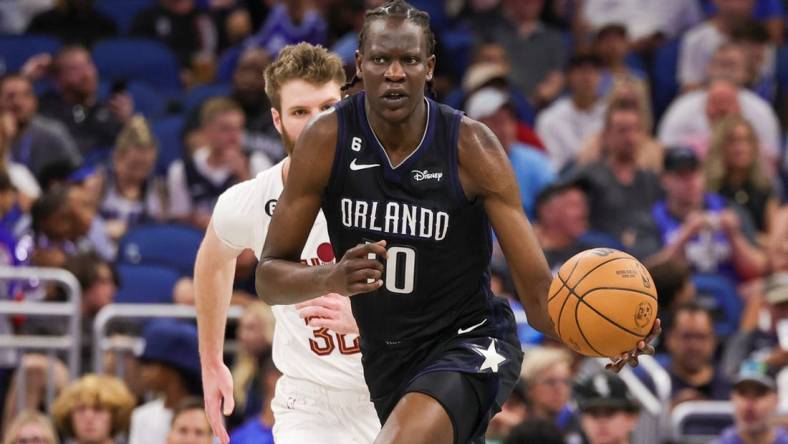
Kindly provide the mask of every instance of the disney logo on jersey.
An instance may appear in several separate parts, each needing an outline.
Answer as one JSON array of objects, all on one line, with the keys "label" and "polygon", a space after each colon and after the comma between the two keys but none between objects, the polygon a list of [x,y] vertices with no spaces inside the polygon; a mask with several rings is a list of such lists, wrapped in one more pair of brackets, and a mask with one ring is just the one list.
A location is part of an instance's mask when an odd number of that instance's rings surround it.
[{"label": "disney logo on jersey", "polygon": [[271,199],[265,203],[264,208],[265,213],[270,217],[272,217],[277,203],[279,201],[276,199]]},{"label": "disney logo on jersey", "polygon": [[431,172],[426,169],[422,170],[413,170],[411,171],[413,182],[420,182],[426,180],[434,180],[440,182],[443,176],[443,172]]},{"label": "disney logo on jersey", "polygon": [[324,242],[319,245],[316,250],[317,257],[306,259],[301,259],[301,263],[310,266],[315,266],[327,264],[334,263],[336,257],[332,246],[330,243]]}]

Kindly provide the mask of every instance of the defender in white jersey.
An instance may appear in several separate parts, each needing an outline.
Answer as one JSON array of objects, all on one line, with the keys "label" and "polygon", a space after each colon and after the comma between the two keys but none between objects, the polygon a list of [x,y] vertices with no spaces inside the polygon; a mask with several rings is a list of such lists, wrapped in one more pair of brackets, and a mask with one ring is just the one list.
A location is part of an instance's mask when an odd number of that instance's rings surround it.
[{"label": "defender in white jersey", "polygon": [[[273,345],[273,362],[281,372],[272,406],[275,419],[273,433],[276,444],[327,443],[371,443],[381,428],[363,378],[359,341],[347,298],[328,294],[319,301],[293,306],[272,306],[276,322]],[[275,206],[287,178],[290,157],[250,180],[234,185],[220,196],[199,252],[195,268],[195,287],[206,410],[214,432],[224,444],[229,441],[221,416],[221,409],[227,416],[233,409],[231,374],[222,361],[222,345],[236,259],[243,250],[251,249],[259,259]],[[345,81],[340,60],[321,47],[300,44],[284,48],[276,62],[266,69],[266,91],[271,101],[273,119],[289,154],[302,129],[312,116],[333,106],[340,98],[340,87]],[[324,217],[320,214],[316,219],[301,255],[302,262],[311,265],[335,262],[334,254],[328,236]],[[338,331],[328,330],[327,326],[337,326]]]}]

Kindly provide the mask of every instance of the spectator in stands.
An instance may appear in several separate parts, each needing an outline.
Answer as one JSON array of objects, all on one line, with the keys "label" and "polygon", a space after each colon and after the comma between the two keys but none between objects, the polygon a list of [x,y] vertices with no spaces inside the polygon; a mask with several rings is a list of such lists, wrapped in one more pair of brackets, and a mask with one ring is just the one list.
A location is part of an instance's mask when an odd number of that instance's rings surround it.
[{"label": "spectator in stands", "polygon": [[34,264],[40,266],[63,266],[67,257],[80,252],[94,251],[108,261],[114,257],[114,249],[108,238],[102,220],[96,216],[96,208],[89,200],[84,190],[71,186],[61,186],[44,193],[34,204],[31,210],[32,220],[32,228],[35,238],[34,249],[31,256]]},{"label": "spectator in stands", "polygon": [[208,3],[210,16],[217,34],[217,46],[216,51],[219,55],[226,49],[240,43],[252,33],[252,23],[250,15],[244,2],[237,0],[215,0]]},{"label": "spectator in stands", "polygon": [[494,41],[503,47],[512,63],[511,81],[536,107],[542,107],[548,104],[560,94],[564,84],[564,77],[561,70],[568,56],[564,39],[559,31],[548,26],[539,19],[544,8],[545,0],[503,0],[503,11],[495,22],[484,29],[477,29],[477,41]]},{"label": "spectator in stands", "polygon": [[506,152],[514,171],[519,187],[523,207],[527,215],[534,217],[534,204],[537,194],[545,187],[554,181],[556,177],[549,159],[541,150],[517,141],[518,121],[509,95],[505,92],[491,87],[486,87],[473,94],[466,103],[466,111],[469,117],[483,123],[489,127],[497,137]]},{"label": "spectator in stands", "polygon": [[115,377],[104,375],[88,374],[68,385],[59,395],[52,406],[52,415],[58,428],[65,437],[75,444],[112,444],[116,436],[127,433],[132,410],[135,404],[135,399],[124,383]]},{"label": "spectator in stands", "polygon": [[741,46],[745,55],[748,59],[748,65],[749,69],[747,81],[744,85],[770,103],[774,103],[777,92],[777,62],[778,56],[776,47],[770,39],[769,33],[764,24],[755,20],[747,20],[732,32],[732,41]]},{"label": "spectator in stands", "polygon": [[185,399],[191,396],[201,396],[200,369],[197,340],[197,330],[193,325],[166,320],[157,320],[149,322],[143,333],[145,347],[140,359],[143,363],[141,373],[146,390],[156,394],[157,398],[135,409],[132,414],[129,438],[129,444],[165,443],[172,423],[174,408]]},{"label": "spectator in stands", "polygon": [[621,248],[619,244],[607,236],[597,233],[589,232],[588,211],[587,198],[585,192],[585,184],[581,181],[577,182],[565,181],[546,187],[536,198],[535,209],[537,217],[534,229],[551,269],[556,272],[564,262],[576,254],[587,249],[604,246]]},{"label": "spectator in stands", "polygon": [[262,411],[257,415],[248,420],[230,434],[230,441],[235,444],[274,444],[272,429],[274,425],[274,418],[273,409],[281,410],[293,407],[282,405],[272,405],[277,382],[281,374],[273,364],[273,360],[270,357],[260,363],[259,377],[260,393],[262,397]]},{"label": "spectator in stands", "polygon": [[711,81],[705,89],[684,94],[675,100],[666,111],[659,126],[658,139],[666,146],[682,145],[691,147],[696,150],[699,156],[704,157],[708,149],[713,126],[724,117],[731,115],[740,115],[745,118],[753,125],[761,145],[761,155],[771,167],[778,157],[780,147],[779,124],[776,114],[768,103],[749,90],[742,89],[730,80],[719,78]]},{"label": "spectator in stands", "polygon": [[[527,422],[528,414],[527,400],[522,382],[518,381],[513,390],[501,408],[501,411],[490,420],[485,437],[488,442],[493,441],[499,441],[508,437],[508,439],[519,439],[510,437],[514,436],[524,436],[515,430],[525,428],[531,430],[535,427],[529,426],[521,426],[523,422]],[[546,420],[534,420],[530,423],[536,422],[550,425],[544,429],[555,431],[562,444],[563,442],[561,432],[550,422]],[[541,431],[542,427],[537,427]]]},{"label": "spectator in stands", "polygon": [[10,113],[0,111],[0,169],[6,171],[12,183],[20,192],[20,201],[24,203],[25,208],[29,207],[30,202],[39,197],[41,190],[34,176],[26,166],[12,161],[10,154],[12,141],[15,139],[17,127],[14,116]]},{"label": "spectator in stands", "polygon": [[167,185],[169,197],[169,217],[204,229],[208,224],[213,206],[221,193],[234,184],[251,178],[259,172],[271,166],[270,160],[260,152],[246,154],[242,149],[243,130],[245,120],[243,111],[236,102],[225,98],[213,98],[204,104],[201,113],[201,126],[207,145],[198,149],[194,153],[174,162],[169,168],[167,176]]},{"label": "spectator in stands", "polygon": [[737,444],[741,443],[766,444],[788,444],[788,432],[775,424],[778,403],[777,388],[774,380],[767,372],[764,366],[756,362],[749,362],[744,364],[736,379],[732,389],[730,398],[734,408],[734,426],[722,431],[721,436],[712,444]]},{"label": "spectator in stands", "polygon": [[[710,79],[717,79],[721,78],[730,80],[735,84],[741,87],[749,87],[753,79],[753,68],[748,54],[744,45],[733,41],[722,44],[713,54],[711,59],[708,64],[706,77]],[[702,90],[706,83],[687,89],[688,90]]]},{"label": "spectator in stands", "polygon": [[767,265],[766,255],[755,244],[755,230],[747,212],[736,204],[729,204],[720,195],[706,192],[699,159],[691,149],[679,147],[666,151],[662,184],[666,192],[666,198],[653,206],[653,215],[661,240],[662,248],[655,256],[654,261],[686,260],[694,272],[716,273],[735,283],[760,276],[765,272]]},{"label": "spectator in stands", "polygon": [[191,397],[185,399],[174,409],[171,428],[167,436],[166,444],[213,444],[213,439],[211,428],[204,410],[202,399]]},{"label": "spectator in stands", "polygon": [[59,444],[58,437],[50,420],[44,415],[37,411],[30,410],[22,412],[15,417],[6,430],[3,439],[3,444]]},{"label": "spectator in stands", "polygon": [[662,192],[657,174],[638,166],[639,150],[642,146],[643,127],[639,110],[630,103],[618,103],[607,110],[602,137],[602,142],[604,157],[598,162],[581,167],[570,174],[586,183],[590,215],[589,219],[591,228],[613,237],[637,257],[644,257],[659,250],[659,242],[654,236],[654,225],[651,216],[651,208],[661,197]]},{"label": "spectator in stands", "polygon": [[240,349],[232,368],[234,395],[236,406],[236,411],[241,413],[243,419],[254,417],[260,413],[265,405],[261,396],[263,389],[260,384],[264,383],[261,364],[270,359],[274,333],[274,319],[271,307],[260,301],[255,301],[247,306],[238,324],[237,336],[240,342]]},{"label": "spectator in stands", "polygon": [[611,23],[604,26],[596,31],[592,46],[594,54],[600,59],[602,70],[601,94],[606,95],[610,92],[615,81],[620,80],[633,82],[638,84],[637,88],[647,89],[647,85],[644,72],[634,69],[627,65],[626,58],[630,50],[630,41],[626,27],[622,24]]},{"label": "spectator in stands", "polygon": [[682,37],[679,55],[677,77],[683,89],[690,89],[704,83],[706,70],[709,61],[718,47],[731,38],[733,30],[747,19],[752,17],[755,0],[713,0],[717,8],[716,14],[691,29]]},{"label": "spectator in stands", "polygon": [[[280,141],[279,135],[274,126],[270,111],[271,105],[265,92],[265,82],[261,74],[270,62],[270,58],[264,50],[256,49],[248,49],[241,54],[233,75],[230,97],[240,105],[245,115],[245,122],[244,147],[251,152],[261,152],[274,161],[284,157],[284,149]],[[200,133],[200,107],[195,107],[187,117],[184,129],[187,146],[191,149],[198,149],[205,139]]]},{"label": "spectator in stands", "polygon": [[548,444],[565,444],[565,441],[560,430],[552,423],[548,421],[539,419],[528,419],[523,422],[514,428],[508,436],[503,442],[503,444],[529,444],[533,443]]},{"label": "spectator in stands", "polygon": [[24,33],[33,17],[51,8],[54,0],[40,0],[36,1],[24,0],[7,0],[0,3],[0,34],[11,35],[16,35]]},{"label": "spectator in stands", "polygon": [[[637,161],[641,168],[657,173],[661,171],[662,167],[663,147],[652,135],[653,127],[653,120],[648,89],[643,82],[637,82],[629,78],[614,81],[608,97],[608,108],[633,107],[637,109],[640,114],[639,124],[636,130],[638,143],[637,154]],[[586,143],[578,154],[576,160],[577,164],[582,165],[600,161],[606,156],[606,146],[604,138],[606,132],[604,127],[601,131],[586,139]]]},{"label": "spectator in stands", "polygon": [[57,0],[53,8],[48,11],[40,13],[33,18],[28,27],[26,32],[30,34],[52,34],[62,41],[69,44],[78,44],[89,47],[93,45],[98,40],[116,35],[117,29],[113,20],[106,16],[95,8],[92,0]]},{"label": "spectator in stands", "polygon": [[284,46],[304,42],[316,45],[319,44],[325,46],[327,42],[327,24],[317,9],[313,7],[308,0],[285,0],[272,8],[265,22],[257,33],[247,40],[246,45],[265,49],[274,59]]},{"label": "spectator in stands", "polygon": [[529,417],[548,420],[554,423],[564,434],[577,428],[577,418],[569,406],[572,385],[571,356],[566,350],[558,348],[538,347],[530,350],[526,355],[523,362],[521,377],[525,384],[527,398],[529,402]]},{"label": "spectator in stands", "polygon": [[[7,172],[0,171],[0,231],[8,235],[12,240],[16,241],[23,237],[30,229],[31,218],[20,200],[19,194],[15,186],[12,184]],[[24,259],[16,255],[19,262],[24,262]]]},{"label": "spectator in stands", "polygon": [[158,5],[154,5],[139,12],[134,18],[130,31],[131,35],[160,41],[171,49],[176,56],[182,69],[187,71],[197,63],[212,63],[216,53],[217,40],[216,31],[210,16],[198,8],[195,0],[159,0]]},{"label": "spectator in stands", "polygon": [[710,192],[718,193],[730,201],[734,202],[746,209],[762,238],[770,229],[772,220],[779,206],[778,199],[769,177],[765,173],[760,154],[760,145],[753,126],[745,119],[739,116],[730,116],[721,120],[714,128],[711,139],[710,150],[704,164],[706,187]]},{"label": "spectator in stands", "polygon": [[99,211],[106,223],[108,234],[114,241],[118,241],[131,226],[164,219],[163,198],[163,184],[155,180],[152,176],[157,156],[157,143],[144,117],[137,115],[130,119],[119,135],[111,159],[111,165],[106,175]]},{"label": "spectator in stands", "polygon": [[555,168],[559,171],[572,164],[587,138],[601,129],[604,123],[606,104],[599,94],[600,75],[598,58],[590,55],[576,55],[571,58],[567,70],[569,96],[558,99],[538,116],[536,123],[537,133],[544,143]]},{"label": "spectator in stands", "polygon": [[[722,366],[728,375],[735,375],[742,364],[749,359],[765,362],[772,371],[777,371],[788,365],[788,351],[781,347],[778,335],[778,325],[788,322],[788,210],[782,209],[776,217],[774,229],[770,236],[767,249],[772,270],[771,274],[765,278],[754,282],[749,286],[742,289],[742,295],[747,298],[740,322],[739,329],[727,342],[722,361]],[[768,315],[769,323],[763,323],[764,315]]]},{"label": "spectator in stands", "polygon": [[630,444],[633,431],[638,423],[640,406],[629,390],[626,384],[618,375],[607,372],[601,372],[584,379],[574,387],[573,397],[577,402],[582,430],[588,444]]},{"label": "spectator in stands", "polygon": [[730,382],[722,370],[714,363],[714,353],[717,343],[712,317],[707,310],[694,303],[689,303],[678,308],[675,313],[672,326],[666,336],[666,347],[670,356],[665,362],[661,362],[671,379],[671,408],[685,401],[705,399],[722,400],[729,398]]},{"label": "spectator in stands", "polygon": [[38,113],[38,101],[30,80],[20,75],[9,75],[0,79],[0,111],[10,112],[15,119],[16,127],[15,136],[11,143],[10,160],[27,166],[38,179],[48,165],[59,162],[66,162],[75,167],[81,163],[81,156],[76,144],[66,128],[58,121],[44,117]]},{"label": "spectator in stands", "polygon": [[52,62],[52,68],[56,89],[48,92],[40,98],[40,113],[61,122],[67,127],[82,154],[85,155],[95,150],[107,149],[112,146],[122,126],[132,115],[134,108],[131,96],[124,92],[115,93],[105,102],[98,101],[98,74],[90,54],[84,47],[74,46],[66,46],[59,51]]}]

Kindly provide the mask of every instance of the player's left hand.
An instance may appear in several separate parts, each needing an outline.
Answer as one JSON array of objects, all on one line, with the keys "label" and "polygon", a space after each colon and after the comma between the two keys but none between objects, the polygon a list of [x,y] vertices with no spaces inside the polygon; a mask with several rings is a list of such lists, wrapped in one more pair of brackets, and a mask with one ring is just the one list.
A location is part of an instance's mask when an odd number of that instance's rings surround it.
[{"label": "player's left hand", "polygon": [[327,328],[337,333],[344,334],[359,334],[358,327],[352,313],[349,298],[335,293],[329,293],[323,296],[297,304],[296,308],[299,312],[299,316],[304,319],[309,319],[308,326],[316,328]]},{"label": "player's left hand", "polygon": [[660,319],[656,319],[651,331],[644,340],[641,340],[637,345],[636,349],[622,354],[614,358],[611,358],[611,362],[606,365],[606,369],[617,373],[627,364],[635,368],[638,364],[638,356],[645,354],[652,355],[655,353],[655,349],[650,343],[660,335],[662,331]]}]

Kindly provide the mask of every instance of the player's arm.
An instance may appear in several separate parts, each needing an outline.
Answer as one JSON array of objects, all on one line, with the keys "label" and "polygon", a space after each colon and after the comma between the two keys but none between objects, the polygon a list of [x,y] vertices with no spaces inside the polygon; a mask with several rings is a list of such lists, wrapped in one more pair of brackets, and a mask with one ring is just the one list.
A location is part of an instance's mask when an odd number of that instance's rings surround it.
[{"label": "player's arm", "polygon": [[463,117],[460,130],[459,157],[461,182],[468,197],[482,199],[487,214],[509,265],[518,295],[526,312],[529,325],[549,336],[555,336],[555,331],[547,309],[547,297],[552,277],[546,260],[523,210],[515,177],[505,152],[494,134],[484,124]]},{"label": "player's arm", "polygon": [[346,296],[373,291],[380,287],[383,266],[378,260],[368,259],[370,252],[385,258],[385,249],[382,243],[360,245],[348,251],[338,263],[318,266],[307,266],[300,263],[300,256],[320,208],[322,197],[330,178],[337,138],[338,124],[336,114],[332,111],[320,115],[307,125],[296,143],[291,160],[288,179],[274,212],[256,275],[256,289],[259,296],[269,304],[292,304],[318,297],[327,293],[338,293]]},{"label": "player's arm", "polygon": [[217,235],[212,221],[207,228],[205,236],[198,251],[195,264],[194,279],[195,302],[197,313],[200,357],[201,361],[206,413],[214,433],[224,444],[230,440],[224,427],[221,408],[225,415],[229,415],[234,408],[232,381],[232,376],[223,361],[223,345],[227,314],[231,297],[237,257],[242,250],[229,247]]}]

